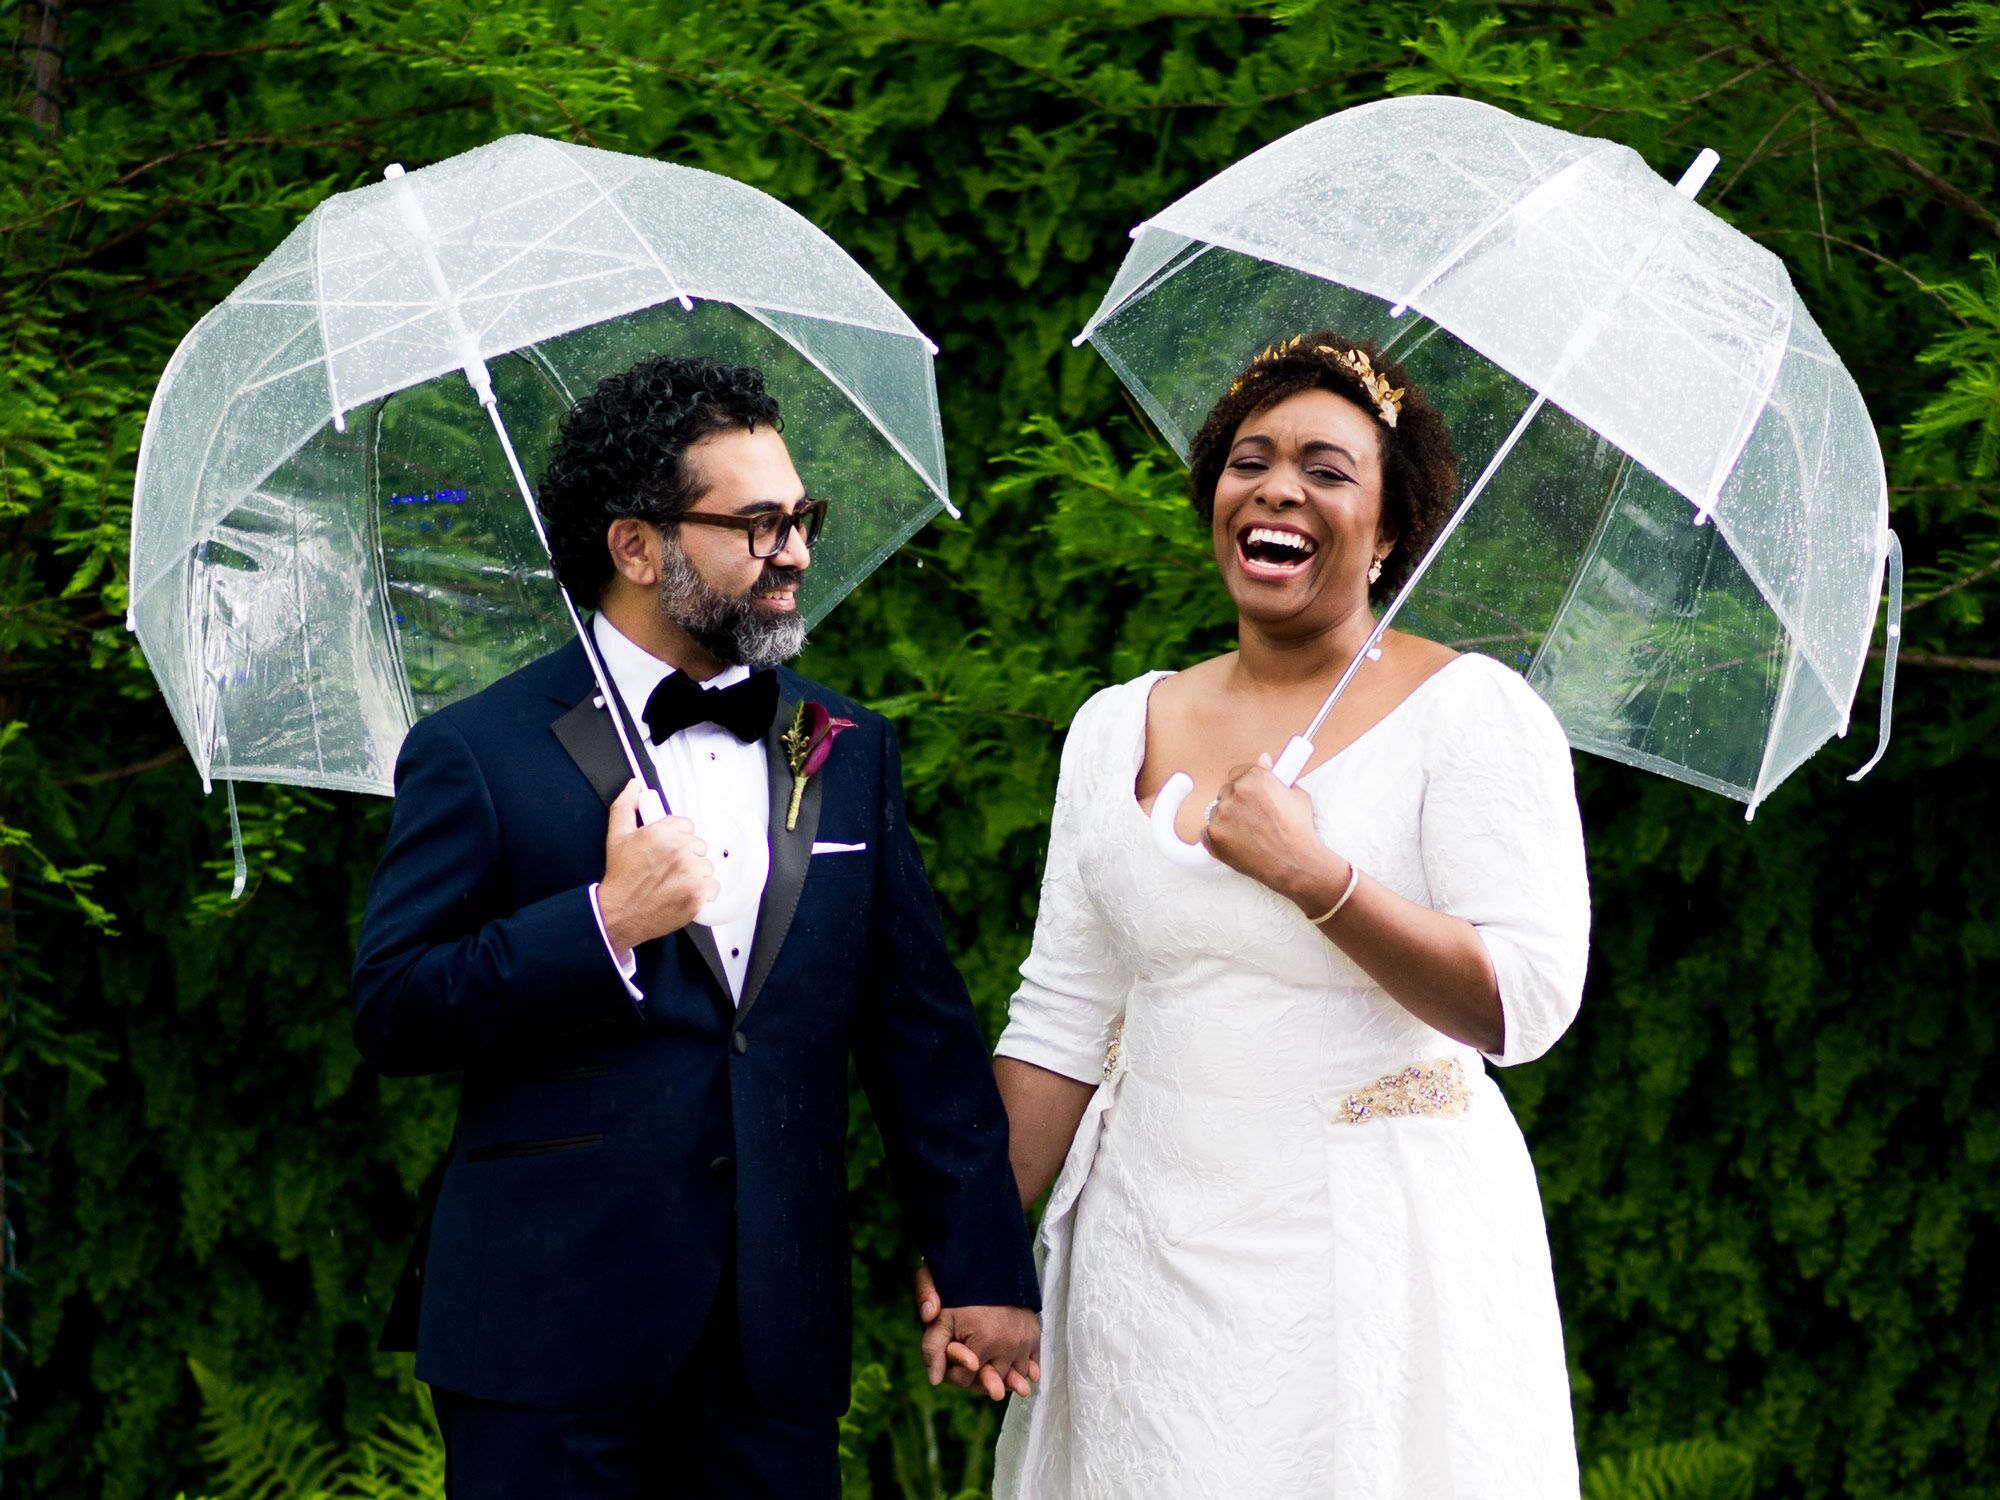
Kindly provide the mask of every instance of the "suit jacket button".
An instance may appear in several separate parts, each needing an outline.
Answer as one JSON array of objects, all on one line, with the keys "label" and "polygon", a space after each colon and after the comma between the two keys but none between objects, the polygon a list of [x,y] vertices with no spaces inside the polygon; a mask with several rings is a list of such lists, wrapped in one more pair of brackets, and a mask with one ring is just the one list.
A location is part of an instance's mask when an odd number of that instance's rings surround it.
[{"label": "suit jacket button", "polygon": [[709,1165],[709,1169],[712,1175],[718,1177],[726,1176],[733,1171],[734,1163],[731,1157],[723,1155],[712,1160]]},{"label": "suit jacket button", "polygon": [[739,1056],[747,1053],[749,1043],[747,1035],[739,1030],[733,1034],[731,1044],[733,1051]]}]

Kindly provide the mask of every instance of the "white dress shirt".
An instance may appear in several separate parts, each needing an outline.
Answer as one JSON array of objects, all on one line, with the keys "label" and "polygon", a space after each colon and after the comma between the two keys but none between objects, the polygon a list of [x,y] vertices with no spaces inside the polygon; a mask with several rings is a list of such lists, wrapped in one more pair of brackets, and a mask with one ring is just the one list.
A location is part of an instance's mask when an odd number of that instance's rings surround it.
[{"label": "white dress shirt", "polygon": [[[759,895],[742,919],[710,928],[734,1000],[740,1002],[763,890],[769,873],[769,795],[767,757],[762,740],[745,742],[713,722],[692,725],[655,746],[649,739],[642,715],[655,687],[676,669],[623,636],[600,612],[592,621],[594,637],[610,678],[638,726],[642,748],[649,752],[671,812],[691,819],[720,881],[732,893],[747,882]],[[605,945],[635,1001],[643,1002],[644,995],[634,982],[636,957],[613,949],[607,933]],[[701,685],[706,690],[725,688],[748,678],[749,668],[734,665]],[[590,891],[593,910],[597,912],[597,887]]]}]

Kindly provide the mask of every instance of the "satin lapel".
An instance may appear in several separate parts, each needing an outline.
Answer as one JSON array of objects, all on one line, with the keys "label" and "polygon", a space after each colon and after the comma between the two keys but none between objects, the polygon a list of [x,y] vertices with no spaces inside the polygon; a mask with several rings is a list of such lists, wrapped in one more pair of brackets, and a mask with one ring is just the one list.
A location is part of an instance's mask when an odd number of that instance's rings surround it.
[{"label": "satin lapel", "polygon": [[[610,718],[593,683],[581,701],[551,724],[552,732],[608,807],[632,777]],[[714,996],[726,1024],[735,1019],[728,983],[712,932],[706,927],[692,923],[683,930],[716,981]],[[647,782],[666,800],[649,754],[641,754],[640,760]],[[625,725],[635,747],[646,745],[628,712]]]},{"label": "satin lapel", "polygon": [[794,916],[806,876],[819,819],[821,776],[809,778],[795,828],[788,832],[784,826],[791,798],[792,779],[784,738],[799,704],[781,698],[776,718],[764,741],[770,804],[769,845],[769,871],[754,936],[741,1002],[737,1010],[738,1025],[751,1009],[775,963]]}]

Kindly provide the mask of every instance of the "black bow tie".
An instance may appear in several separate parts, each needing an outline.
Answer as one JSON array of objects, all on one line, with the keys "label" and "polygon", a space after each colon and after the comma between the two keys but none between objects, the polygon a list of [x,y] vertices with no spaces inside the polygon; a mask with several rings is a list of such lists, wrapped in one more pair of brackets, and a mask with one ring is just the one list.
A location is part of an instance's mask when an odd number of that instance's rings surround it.
[{"label": "black bow tie", "polygon": [[657,685],[645,706],[644,717],[653,743],[662,743],[671,735],[698,723],[713,722],[748,743],[763,738],[773,725],[778,705],[778,682],[772,670],[758,670],[743,681],[725,688],[707,690],[682,671],[672,672]]}]

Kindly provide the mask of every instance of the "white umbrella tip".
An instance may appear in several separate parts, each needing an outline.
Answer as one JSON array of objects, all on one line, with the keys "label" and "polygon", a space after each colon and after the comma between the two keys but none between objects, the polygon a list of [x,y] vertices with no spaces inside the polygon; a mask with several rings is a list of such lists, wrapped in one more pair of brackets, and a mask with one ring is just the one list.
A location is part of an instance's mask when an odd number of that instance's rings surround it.
[{"label": "white umbrella tip", "polygon": [[384,170],[383,174],[386,179],[393,180],[405,176],[405,170],[401,163],[391,163]]},{"label": "white umbrella tip", "polygon": [[1676,185],[1676,190],[1690,200],[1697,196],[1719,163],[1721,158],[1715,150],[1704,147],[1697,155]]}]

